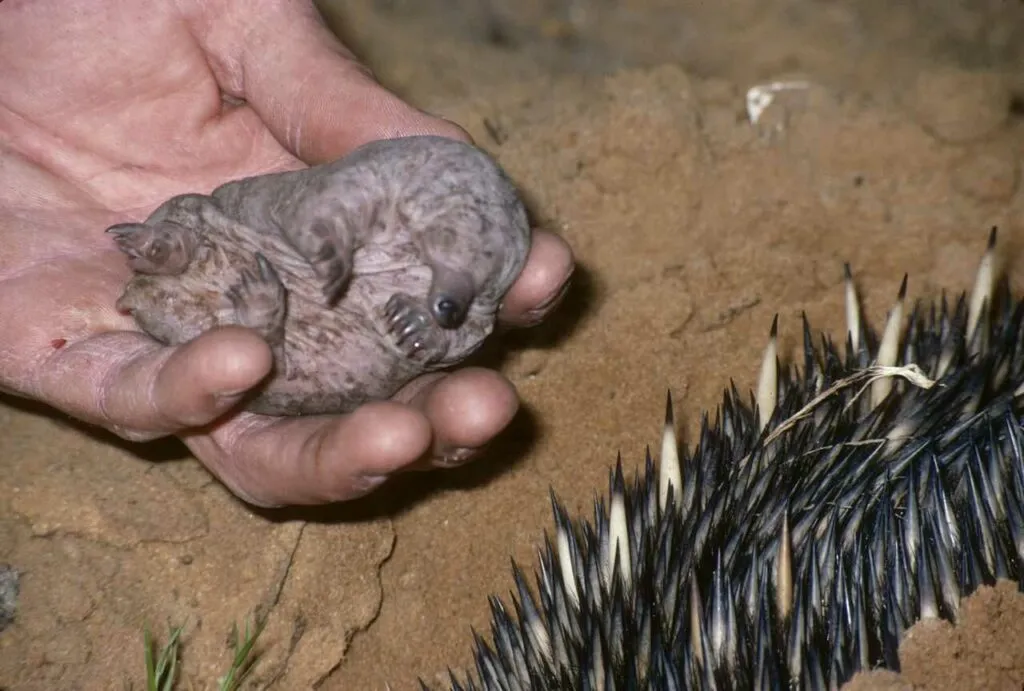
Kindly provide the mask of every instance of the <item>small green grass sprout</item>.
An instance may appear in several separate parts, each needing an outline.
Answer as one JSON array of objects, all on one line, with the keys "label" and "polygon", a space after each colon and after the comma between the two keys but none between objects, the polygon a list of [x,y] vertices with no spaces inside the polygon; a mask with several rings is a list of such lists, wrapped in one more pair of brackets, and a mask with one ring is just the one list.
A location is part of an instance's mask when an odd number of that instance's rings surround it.
[{"label": "small green grass sprout", "polygon": [[[146,691],[175,691],[178,687],[179,664],[183,626],[169,627],[170,631],[167,641],[157,655],[155,643],[147,625],[144,632],[146,683]],[[229,639],[229,643],[234,652],[230,668],[218,681],[217,691],[238,691],[242,682],[250,671],[258,656],[253,654],[254,647],[266,624],[266,616],[255,616],[253,626],[246,620],[244,631],[240,637],[237,624],[233,624]],[[127,689],[132,689],[132,684],[126,684]]]}]

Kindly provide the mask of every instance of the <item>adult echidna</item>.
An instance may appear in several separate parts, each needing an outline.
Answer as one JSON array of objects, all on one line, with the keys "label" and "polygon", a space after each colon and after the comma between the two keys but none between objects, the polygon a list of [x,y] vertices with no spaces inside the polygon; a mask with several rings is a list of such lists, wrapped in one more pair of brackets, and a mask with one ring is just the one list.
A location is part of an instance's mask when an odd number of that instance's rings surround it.
[{"label": "adult echidna", "polygon": [[804,367],[779,366],[775,319],[756,394],[746,403],[731,386],[712,424],[705,414],[695,450],[679,455],[670,396],[657,471],[648,450],[644,474],[628,484],[620,460],[610,475],[610,504],[596,500],[594,522],[573,521],[553,494],[555,537],[544,539],[535,599],[520,568],[513,564],[516,587],[511,609],[492,597],[492,642],[475,635],[476,676],[451,679],[451,690],[722,689],[836,688],[859,670],[875,667],[899,668],[898,645],[903,632],[919,619],[940,617],[956,622],[961,598],[998,579],[1024,580],[1024,301],[1014,297],[996,269],[994,228],[971,295],[915,307],[904,324],[906,277],[880,339],[863,320],[853,280],[846,266],[847,333],[844,357],[825,335],[817,345],[804,316]]}]

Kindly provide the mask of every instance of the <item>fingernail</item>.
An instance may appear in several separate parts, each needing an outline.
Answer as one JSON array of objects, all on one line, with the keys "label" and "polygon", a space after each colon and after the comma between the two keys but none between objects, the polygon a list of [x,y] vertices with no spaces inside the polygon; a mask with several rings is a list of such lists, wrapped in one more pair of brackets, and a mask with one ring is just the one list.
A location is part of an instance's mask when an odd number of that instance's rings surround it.
[{"label": "fingernail", "polygon": [[214,394],[216,398],[226,401],[238,399],[243,396],[252,389],[253,385],[250,385],[243,388],[218,392]]},{"label": "fingernail", "polygon": [[243,398],[245,391],[240,392],[227,392],[215,394],[214,398],[218,407],[229,407],[235,405]]},{"label": "fingernail", "polygon": [[439,456],[434,459],[434,465],[438,467],[447,468],[454,468],[463,465],[472,459],[478,453],[480,449],[476,448],[458,447],[454,447],[449,449],[444,450]]},{"label": "fingernail", "polygon": [[352,490],[359,495],[364,495],[373,491],[386,482],[390,477],[386,475],[361,475],[354,480]]},{"label": "fingernail", "polygon": [[539,305],[526,312],[524,323],[528,326],[534,326],[540,323],[566,296],[572,284],[573,275],[571,274],[556,293]]}]

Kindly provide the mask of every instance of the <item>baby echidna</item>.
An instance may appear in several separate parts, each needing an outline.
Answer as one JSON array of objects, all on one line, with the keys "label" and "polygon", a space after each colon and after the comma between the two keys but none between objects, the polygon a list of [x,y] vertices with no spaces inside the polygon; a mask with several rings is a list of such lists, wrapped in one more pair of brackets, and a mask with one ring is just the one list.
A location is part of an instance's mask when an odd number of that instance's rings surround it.
[{"label": "baby echidna", "polygon": [[903,632],[921,618],[958,619],[961,598],[998,579],[1024,580],[1024,304],[997,273],[994,228],[971,295],[915,307],[904,324],[906,277],[880,340],[864,321],[848,266],[846,271],[847,333],[844,357],[825,335],[818,346],[804,317],[804,367],[780,366],[774,321],[756,395],[747,404],[731,386],[712,424],[705,414],[693,454],[678,450],[670,397],[657,471],[648,451],[644,474],[627,484],[620,459],[610,476],[610,504],[596,500],[594,522],[573,521],[553,494],[555,537],[544,542],[535,598],[521,570],[513,563],[516,590],[510,607],[492,597],[492,642],[475,635],[476,675],[466,680],[451,676],[451,690],[613,690],[836,688],[861,670],[879,666],[899,670],[898,647]]}]

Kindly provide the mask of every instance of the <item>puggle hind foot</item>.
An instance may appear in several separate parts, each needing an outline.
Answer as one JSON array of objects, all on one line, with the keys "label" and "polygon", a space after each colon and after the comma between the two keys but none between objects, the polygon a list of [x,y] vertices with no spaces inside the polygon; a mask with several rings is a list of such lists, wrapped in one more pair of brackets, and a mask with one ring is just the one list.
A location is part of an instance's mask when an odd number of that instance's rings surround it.
[{"label": "puggle hind foot", "polygon": [[287,360],[284,346],[288,299],[287,290],[273,266],[262,253],[256,252],[254,265],[241,270],[239,281],[225,292],[233,310],[232,323],[254,330],[267,342],[273,352],[276,370],[287,377]]},{"label": "puggle hind foot", "polygon": [[177,275],[183,273],[192,261],[198,243],[194,234],[190,229],[170,221],[163,221],[154,223],[124,223],[112,225],[105,231],[112,235],[117,247],[127,256],[130,268],[139,273],[154,275]]}]

